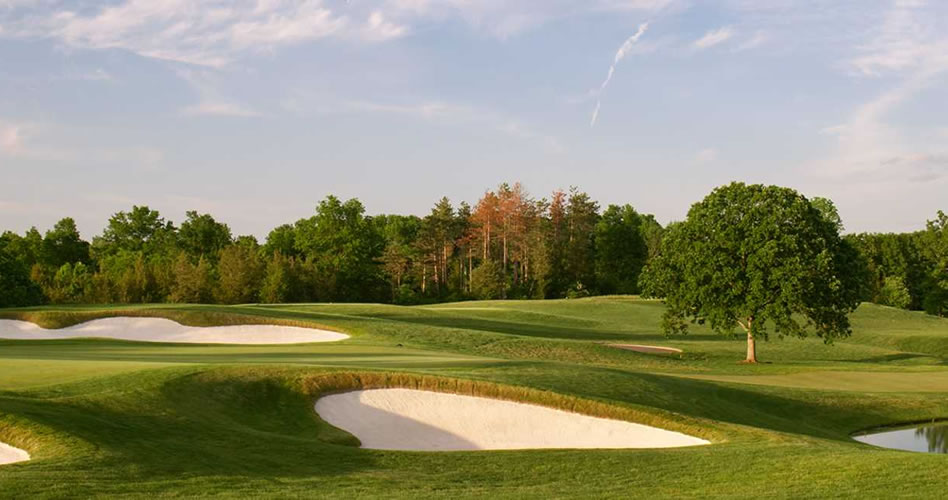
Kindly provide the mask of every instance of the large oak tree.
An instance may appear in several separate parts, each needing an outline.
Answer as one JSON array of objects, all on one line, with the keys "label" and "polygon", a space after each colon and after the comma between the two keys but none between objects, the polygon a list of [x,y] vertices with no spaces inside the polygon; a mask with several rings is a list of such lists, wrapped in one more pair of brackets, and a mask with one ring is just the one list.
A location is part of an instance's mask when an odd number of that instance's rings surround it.
[{"label": "large oak tree", "polygon": [[707,324],[717,333],[730,334],[739,327],[747,334],[747,362],[757,362],[755,340],[766,339],[771,331],[780,336],[805,336],[813,333],[828,342],[851,333],[848,314],[858,306],[864,266],[855,250],[839,236],[836,222],[829,219],[803,196],[789,188],[733,183],[716,189],[702,201],[692,206],[685,221],[670,227],[663,243],[661,253],[648,267],[645,278],[647,295],[663,297],[667,306],[663,326],[667,333],[685,333],[689,322]]}]

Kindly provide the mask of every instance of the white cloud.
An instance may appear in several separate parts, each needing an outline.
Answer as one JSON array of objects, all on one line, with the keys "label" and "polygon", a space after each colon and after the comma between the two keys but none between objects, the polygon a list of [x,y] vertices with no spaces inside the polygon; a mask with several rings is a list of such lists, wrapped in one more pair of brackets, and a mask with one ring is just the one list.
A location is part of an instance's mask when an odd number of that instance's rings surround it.
[{"label": "white cloud", "polygon": [[910,72],[930,66],[945,67],[948,63],[948,40],[944,35],[945,26],[937,25],[941,16],[928,10],[926,2],[917,0],[896,0],[884,17],[881,25],[873,31],[871,39],[861,47],[860,53],[849,62],[860,74],[877,76],[889,73],[899,73]]},{"label": "white cloud", "polygon": [[624,41],[614,56],[614,59],[607,72],[607,76],[601,84],[599,88],[595,93],[597,97],[597,102],[591,117],[590,126],[595,126],[598,118],[601,107],[601,95],[605,90],[613,78],[618,63],[625,58],[632,48],[644,34],[648,28],[650,22],[645,22],[640,24],[636,32]]},{"label": "white cloud", "polygon": [[660,10],[675,0],[450,0],[214,0],[122,0],[105,5],[94,2],[77,4],[63,0],[32,2],[6,0],[12,8],[0,9],[0,23],[5,37],[56,40],[70,47],[85,49],[122,49],[147,57],[220,68],[245,55],[322,39],[335,38],[356,42],[381,42],[403,37],[411,33],[413,25],[459,18],[476,29],[502,39],[557,19],[585,13]]},{"label": "white cloud", "polygon": [[87,7],[53,0],[31,4],[6,14],[0,9],[0,22],[6,26],[4,36],[17,38],[54,39],[70,47],[86,49],[124,49],[145,57],[169,60],[203,66],[221,67],[245,54],[271,50],[280,47],[333,37],[357,41],[380,41],[399,37],[408,32],[406,28],[388,20],[381,12],[336,12],[323,0],[124,0],[110,5]]},{"label": "white cloud", "polygon": [[948,179],[948,146],[941,141],[930,139],[938,134],[905,133],[888,121],[890,115],[919,93],[943,81],[948,70],[948,35],[932,28],[928,21],[932,17],[921,1],[896,0],[883,18],[880,28],[872,33],[870,41],[859,46],[857,56],[849,61],[858,70],[860,75],[888,75],[900,78],[893,87],[857,107],[846,122],[820,130],[824,134],[835,137],[836,143],[832,155],[810,166],[821,176],[858,179],[865,182],[911,181],[928,181],[941,178]]},{"label": "white cloud", "polygon": [[615,12],[633,12],[652,13],[665,9],[678,2],[678,0],[387,0],[386,5],[393,15],[426,20],[439,20],[451,18],[459,18],[476,29],[498,38],[508,38],[556,20],[576,15]]},{"label": "white cloud", "polygon": [[709,31],[703,36],[693,43],[693,47],[700,50],[706,49],[722,43],[730,39],[734,34],[732,27],[723,27],[716,30]]},{"label": "white cloud", "polygon": [[409,31],[406,26],[393,23],[387,20],[383,12],[376,10],[370,14],[364,29],[365,33],[364,37],[369,40],[378,41],[382,41],[402,37]]}]

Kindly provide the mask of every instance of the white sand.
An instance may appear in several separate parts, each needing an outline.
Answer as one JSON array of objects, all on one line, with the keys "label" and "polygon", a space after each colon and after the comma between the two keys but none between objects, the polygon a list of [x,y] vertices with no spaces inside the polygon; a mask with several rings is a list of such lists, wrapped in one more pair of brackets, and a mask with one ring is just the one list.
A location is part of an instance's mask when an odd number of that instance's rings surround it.
[{"label": "white sand", "polygon": [[364,448],[399,450],[474,450],[552,448],[665,448],[709,444],[708,441],[680,433],[629,422],[592,417],[530,404],[476,397],[407,389],[374,389],[349,392],[322,397],[315,403],[315,410],[323,420],[356,436]]},{"label": "white sand", "polygon": [[24,450],[0,442],[0,465],[9,464],[19,462],[28,461],[30,457],[29,453]]},{"label": "white sand", "polygon": [[657,346],[640,345],[634,344],[609,344],[611,347],[651,354],[666,354],[664,353],[673,354],[682,353],[682,350],[677,348]]},{"label": "white sand", "polygon": [[61,329],[45,329],[29,322],[10,320],[0,320],[0,338],[24,340],[86,338],[103,338],[150,342],[228,344],[287,344],[336,341],[347,339],[348,335],[325,330],[271,325],[247,325],[208,327],[194,327],[186,326],[164,318],[149,318],[116,317],[95,320]]}]

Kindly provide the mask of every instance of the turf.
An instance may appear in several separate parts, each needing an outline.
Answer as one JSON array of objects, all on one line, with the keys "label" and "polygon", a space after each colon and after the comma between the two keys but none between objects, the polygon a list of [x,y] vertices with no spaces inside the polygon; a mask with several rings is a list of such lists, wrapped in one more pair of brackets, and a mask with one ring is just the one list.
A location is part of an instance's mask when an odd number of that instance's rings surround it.
[{"label": "turf", "polygon": [[[156,315],[195,325],[270,323],[317,326],[348,332],[353,338],[339,343],[278,346],[173,345],[98,340],[0,341],[0,440],[30,450],[33,461],[0,467],[0,497],[154,497],[158,496],[271,497],[515,497],[844,498],[941,497],[948,456],[878,449],[850,440],[851,432],[882,425],[948,417],[948,320],[871,305],[862,305],[853,316],[854,336],[828,346],[815,339],[773,339],[758,346],[763,365],[741,365],[744,342],[695,328],[689,336],[666,338],[657,331],[663,305],[629,296],[558,301],[489,301],[418,307],[331,304],[32,308],[0,311],[0,317],[25,319],[53,328],[108,315]],[[311,404],[322,393],[354,387],[407,385],[516,399],[598,415],[640,421],[712,439],[711,446],[663,450],[548,450],[430,453],[362,450],[353,437],[320,421]],[[682,355],[650,355],[607,346],[621,342],[681,348]]]}]

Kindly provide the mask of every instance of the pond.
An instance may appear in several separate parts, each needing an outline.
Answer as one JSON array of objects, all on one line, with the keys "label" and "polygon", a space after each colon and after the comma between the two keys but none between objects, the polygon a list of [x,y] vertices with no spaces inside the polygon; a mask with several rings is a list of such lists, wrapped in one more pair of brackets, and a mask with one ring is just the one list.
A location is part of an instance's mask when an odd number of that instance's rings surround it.
[{"label": "pond", "polygon": [[940,422],[936,423],[920,424],[907,427],[881,430],[854,436],[855,440],[876,446],[909,451],[948,454],[948,422]]}]

